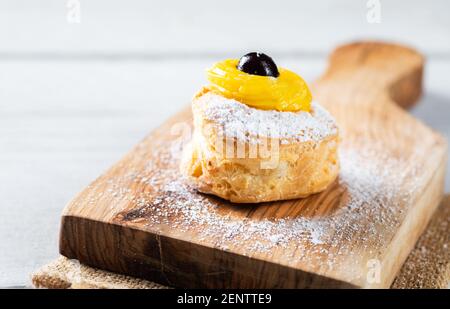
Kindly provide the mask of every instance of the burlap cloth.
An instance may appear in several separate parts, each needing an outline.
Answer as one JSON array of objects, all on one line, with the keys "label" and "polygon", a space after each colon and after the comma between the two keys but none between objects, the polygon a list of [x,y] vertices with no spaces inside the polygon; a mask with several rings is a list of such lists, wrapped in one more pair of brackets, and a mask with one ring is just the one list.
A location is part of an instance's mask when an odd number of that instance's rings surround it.
[{"label": "burlap cloth", "polygon": [[[450,238],[450,196],[446,196],[430,222],[427,228],[408,257],[391,287],[392,288],[448,288],[450,280],[450,252],[449,248]],[[61,256],[56,260],[42,267],[32,275],[32,282],[35,287],[42,288],[124,288],[155,289],[168,288],[157,283],[104,271],[79,264],[76,260],[70,260]]]}]

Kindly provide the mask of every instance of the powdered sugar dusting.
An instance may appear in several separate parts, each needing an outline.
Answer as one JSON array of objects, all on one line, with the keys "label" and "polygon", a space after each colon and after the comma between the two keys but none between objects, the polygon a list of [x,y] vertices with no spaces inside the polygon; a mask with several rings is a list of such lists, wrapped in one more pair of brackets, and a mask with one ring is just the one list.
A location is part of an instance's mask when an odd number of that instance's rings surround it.
[{"label": "powdered sugar dusting", "polygon": [[320,141],[328,136],[337,134],[337,127],[333,118],[329,113],[318,104],[313,101],[311,113],[305,112],[281,112],[273,110],[262,110],[253,108],[232,99],[228,99],[213,93],[207,93],[193,102],[193,108],[201,112],[203,117],[222,129],[225,129],[226,137],[233,137],[239,140],[251,143],[257,143],[259,139],[257,137],[267,138],[268,137],[281,139],[283,143],[303,141]]},{"label": "powdered sugar dusting", "polygon": [[[140,159],[149,162],[144,169],[137,171],[130,170],[126,175],[113,180],[106,192],[113,201],[129,201],[130,209],[116,215],[116,219],[131,224],[135,222],[140,224],[144,223],[151,231],[169,233],[193,241],[225,250],[236,251],[244,255],[267,254],[271,256],[272,252],[279,250],[290,259],[290,263],[304,263],[320,258],[325,267],[332,268],[344,256],[355,255],[355,264],[361,251],[375,257],[393,236],[402,220],[406,208],[410,203],[411,193],[415,188],[415,175],[408,171],[406,163],[388,156],[383,156],[381,150],[376,150],[377,156],[373,155],[374,145],[356,151],[349,147],[341,148],[341,170],[338,187],[341,194],[336,197],[336,206],[324,215],[308,215],[300,214],[282,217],[258,216],[250,215],[260,207],[289,207],[289,204],[274,203],[267,205],[232,205],[217,198],[199,193],[180,175],[178,168],[181,146],[174,147],[172,142],[152,139],[147,139],[138,148]],[[141,186],[139,190],[128,190],[120,187],[134,188]],[[412,189],[408,192],[404,191],[405,186]]]}]

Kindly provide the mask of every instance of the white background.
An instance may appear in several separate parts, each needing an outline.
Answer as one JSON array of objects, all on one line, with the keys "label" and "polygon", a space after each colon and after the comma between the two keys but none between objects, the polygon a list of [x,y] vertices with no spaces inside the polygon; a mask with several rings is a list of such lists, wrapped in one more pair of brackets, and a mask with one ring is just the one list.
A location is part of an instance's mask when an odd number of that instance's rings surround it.
[{"label": "white background", "polygon": [[[0,287],[29,286],[29,275],[37,267],[57,257],[59,218],[62,208],[79,191],[116,161],[151,130],[172,114],[188,103],[194,92],[205,82],[204,69],[216,61],[226,57],[238,57],[248,51],[263,51],[274,57],[278,64],[292,69],[311,81],[324,71],[327,55],[335,45],[358,39],[382,39],[401,42],[417,48],[427,56],[426,81],[426,95],[412,113],[448,137],[450,132],[450,2],[444,0],[422,1],[381,1],[381,23],[367,23],[367,0],[313,1],[239,1],[235,0],[213,1],[79,0],[81,11],[81,23],[67,23],[67,1],[0,0]],[[450,193],[449,176],[445,190]]]}]

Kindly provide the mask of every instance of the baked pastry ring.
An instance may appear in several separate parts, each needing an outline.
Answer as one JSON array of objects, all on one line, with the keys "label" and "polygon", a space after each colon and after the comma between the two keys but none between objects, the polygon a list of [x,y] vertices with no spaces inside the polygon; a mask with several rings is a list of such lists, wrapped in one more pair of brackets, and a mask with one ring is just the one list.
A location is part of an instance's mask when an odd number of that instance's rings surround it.
[{"label": "baked pastry ring", "polygon": [[204,88],[193,98],[192,105],[194,124],[193,140],[184,149],[181,164],[181,170],[193,182],[200,192],[212,194],[236,203],[256,203],[305,197],[325,190],[336,178],[339,172],[338,151],[338,128],[330,114],[317,103],[312,102],[310,112],[288,112],[257,109],[232,99],[226,98],[212,91],[208,88]]}]

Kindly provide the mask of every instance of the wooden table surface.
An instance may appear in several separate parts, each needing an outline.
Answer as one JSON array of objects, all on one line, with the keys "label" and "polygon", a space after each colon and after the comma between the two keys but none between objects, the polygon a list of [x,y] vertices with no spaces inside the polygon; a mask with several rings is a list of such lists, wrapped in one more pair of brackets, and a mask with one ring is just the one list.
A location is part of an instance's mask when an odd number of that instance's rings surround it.
[{"label": "wooden table surface", "polygon": [[[0,2],[0,141],[0,287],[21,287],[30,285],[29,275],[34,269],[56,257],[60,215],[63,207],[75,194],[116,161],[158,124],[188,103],[193,93],[205,82],[204,69],[217,60],[227,57],[237,57],[249,50],[262,50],[273,56],[279,65],[293,69],[311,81],[323,71],[327,53],[338,43],[361,38],[382,38],[399,41],[416,47],[427,55],[424,97],[412,113],[446,136],[450,137],[450,21],[447,17],[450,5],[446,0],[428,2],[415,1],[381,1],[381,23],[369,24],[366,19],[367,9],[365,1],[290,1],[282,6],[270,1],[251,1],[244,4],[233,0],[223,8],[209,1],[128,1],[126,5],[121,1],[93,0],[89,1],[79,0],[81,11],[81,23],[68,23],[65,3],[57,0],[43,2],[10,0]],[[447,173],[446,192],[450,193],[450,173]],[[258,14],[249,14],[250,10],[257,10]]]}]

